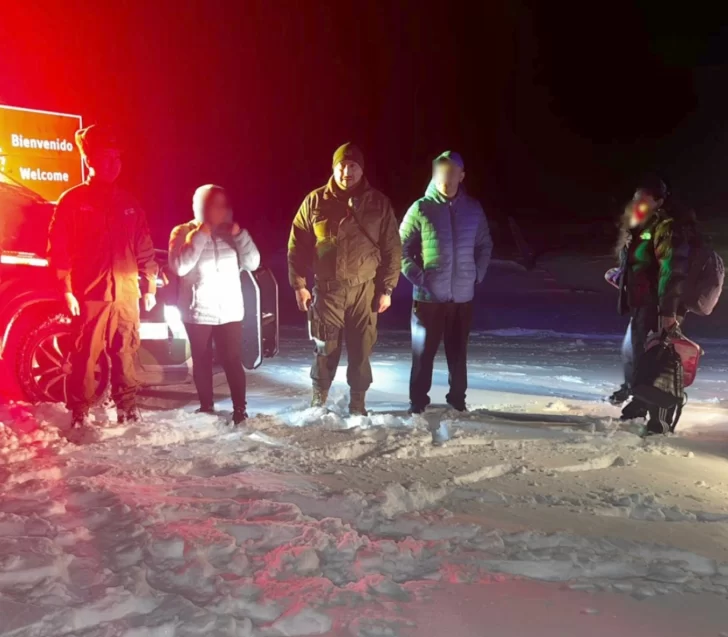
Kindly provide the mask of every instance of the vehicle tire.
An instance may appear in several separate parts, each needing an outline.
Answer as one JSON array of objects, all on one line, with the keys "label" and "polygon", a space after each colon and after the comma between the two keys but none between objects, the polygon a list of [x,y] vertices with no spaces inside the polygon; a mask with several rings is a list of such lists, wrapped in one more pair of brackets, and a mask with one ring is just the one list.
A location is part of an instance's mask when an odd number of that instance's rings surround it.
[{"label": "vehicle tire", "polygon": [[[27,400],[31,402],[67,402],[67,384],[70,373],[70,355],[73,344],[73,332],[70,317],[60,314],[48,319],[36,328],[30,330],[20,345],[17,360],[17,374],[18,382]],[[100,402],[108,393],[110,385],[110,362],[107,354],[102,354],[96,367],[96,383],[97,387],[93,402]]]}]

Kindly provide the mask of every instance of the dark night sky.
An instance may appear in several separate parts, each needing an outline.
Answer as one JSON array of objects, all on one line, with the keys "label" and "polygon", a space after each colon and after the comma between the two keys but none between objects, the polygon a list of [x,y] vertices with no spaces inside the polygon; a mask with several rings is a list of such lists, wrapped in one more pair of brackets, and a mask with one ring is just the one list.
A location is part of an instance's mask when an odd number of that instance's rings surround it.
[{"label": "dark night sky", "polygon": [[466,10],[464,2],[324,2],[319,0],[116,2],[113,6],[68,1],[4,3],[0,31],[0,101],[16,105],[81,113],[87,123],[110,121],[129,139],[124,181],[147,207],[158,241],[163,244],[170,226],[189,217],[191,193],[198,184],[215,181],[231,189],[239,218],[256,231],[262,243],[279,244],[301,198],[327,178],[333,148],[351,138],[365,148],[370,179],[391,196],[400,213],[425,188],[432,156],[449,147],[462,151],[468,166],[468,185],[498,221],[510,214],[527,224],[609,216],[637,176],[650,169],[660,170],[707,216],[728,210],[728,69],[727,22],[723,16],[690,11],[703,3],[681,4],[675,14],[655,3],[482,2]]}]

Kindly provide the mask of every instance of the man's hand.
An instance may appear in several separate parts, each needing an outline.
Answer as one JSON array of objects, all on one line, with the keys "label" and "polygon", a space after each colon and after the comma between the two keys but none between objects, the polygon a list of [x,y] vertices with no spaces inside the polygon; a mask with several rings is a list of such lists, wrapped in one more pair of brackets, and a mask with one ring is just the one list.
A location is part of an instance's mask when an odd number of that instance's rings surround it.
[{"label": "man's hand", "polygon": [[378,308],[377,312],[381,314],[390,308],[392,302],[390,294],[381,294],[378,300]]},{"label": "man's hand", "polygon": [[677,320],[675,316],[664,316],[660,318],[660,326],[661,330],[665,332],[669,332],[673,330],[678,324]]},{"label": "man's hand", "polygon": [[143,307],[146,312],[150,312],[156,305],[156,299],[155,295],[150,293],[143,294]]},{"label": "man's hand", "polygon": [[299,311],[305,312],[308,311],[312,298],[311,293],[305,288],[301,288],[296,290],[296,299]]},{"label": "man's hand", "polygon": [[80,305],[73,293],[68,292],[64,295],[68,311],[72,317],[80,316]]},{"label": "man's hand", "polygon": [[231,231],[232,236],[235,237],[239,235],[242,231],[242,229],[239,224],[235,222],[235,223],[232,224]]}]

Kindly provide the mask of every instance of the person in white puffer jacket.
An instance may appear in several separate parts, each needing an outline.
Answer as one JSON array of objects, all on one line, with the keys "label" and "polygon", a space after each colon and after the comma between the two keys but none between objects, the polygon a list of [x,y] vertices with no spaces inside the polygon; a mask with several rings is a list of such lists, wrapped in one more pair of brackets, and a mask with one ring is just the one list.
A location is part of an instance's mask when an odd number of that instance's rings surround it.
[{"label": "person in white puffer jacket", "polygon": [[174,227],[169,244],[169,267],[180,279],[178,303],[190,342],[193,366],[193,376],[200,403],[199,413],[214,413],[213,386],[213,341],[229,385],[233,406],[233,421],[237,426],[246,420],[246,380],[241,358],[244,308],[240,276],[242,270],[254,271],[260,266],[260,254],[249,233],[233,221],[230,203],[223,187],[209,184],[198,188],[193,195],[194,221]]}]

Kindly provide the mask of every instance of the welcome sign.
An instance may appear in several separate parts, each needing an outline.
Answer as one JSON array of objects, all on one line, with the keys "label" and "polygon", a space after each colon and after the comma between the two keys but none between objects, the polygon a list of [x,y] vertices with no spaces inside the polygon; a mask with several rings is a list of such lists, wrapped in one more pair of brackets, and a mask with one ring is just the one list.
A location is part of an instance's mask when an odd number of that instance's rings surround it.
[{"label": "welcome sign", "polygon": [[84,166],[74,136],[76,131],[82,127],[82,116],[0,105],[0,171],[13,181],[33,191],[50,202],[56,202],[63,192],[84,180]]}]

